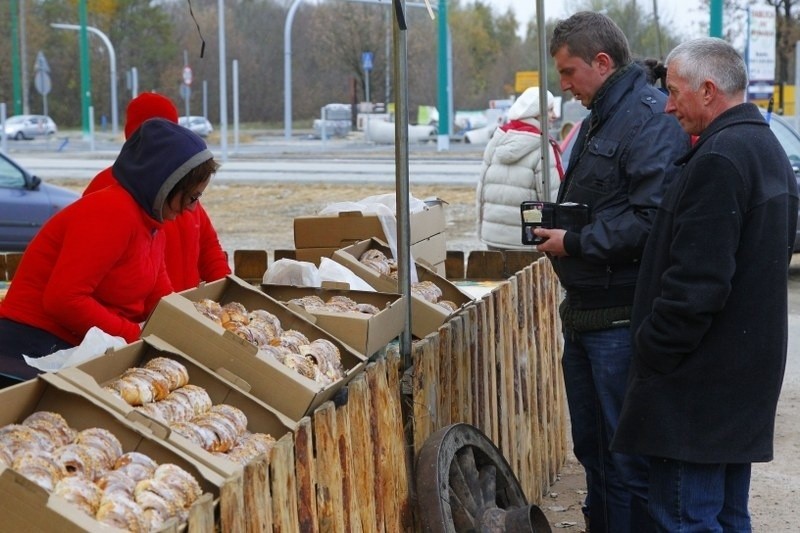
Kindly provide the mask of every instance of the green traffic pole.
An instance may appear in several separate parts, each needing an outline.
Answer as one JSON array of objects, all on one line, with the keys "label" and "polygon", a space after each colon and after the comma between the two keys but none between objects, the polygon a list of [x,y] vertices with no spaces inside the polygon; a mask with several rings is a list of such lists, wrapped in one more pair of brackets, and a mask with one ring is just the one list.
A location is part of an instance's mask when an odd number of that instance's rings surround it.
[{"label": "green traffic pole", "polygon": [[80,32],[79,36],[80,60],[81,90],[82,120],[82,130],[85,138],[90,135],[90,128],[89,109],[91,105],[91,93],[88,44],[87,15],[87,0],[80,0],[79,5],[79,14]]},{"label": "green traffic pole", "polygon": [[710,0],[710,13],[709,36],[712,37],[722,37],[723,6],[723,0]]},{"label": "green traffic pole", "polygon": [[437,56],[438,86],[438,110],[439,114],[438,129],[438,133],[440,141],[447,139],[444,143],[440,142],[440,148],[443,148],[442,144],[449,144],[450,126],[448,88],[448,30],[447,9],[446,0],[439,0],[438,5],[438,52]]},{"label": "green traffic pole", "polygon": [[12,88],[12,100],[13,114],[21,114],[23,109],[22,104],[22,94],[19,39],[17,0],[10,0],[11,32]]}]

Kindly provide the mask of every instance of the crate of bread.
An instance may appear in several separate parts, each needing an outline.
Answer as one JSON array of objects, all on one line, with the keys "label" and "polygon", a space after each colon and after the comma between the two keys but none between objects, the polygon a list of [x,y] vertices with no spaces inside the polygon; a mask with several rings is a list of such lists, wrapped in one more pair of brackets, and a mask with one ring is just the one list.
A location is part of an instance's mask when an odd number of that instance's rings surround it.
[{"label": "crate of bread", "polygon": [[335,396],[348,381],[364,367],[366,357],[271,297],[236,276],[231,275],[226,278],[162,298],[144,325],[142,336],[155,335],[217,373],[232,377],[254,396],[295,422],[310,413],[319,405]]},{"label": "crate of bread", "polygon": [[5,529],[9,531],[51,531],[55,532],[124,530],[131,531],[172,531],[186,527],[190,529],[205,529],[213,526],[225,477],[124,419],[58,376],[47,373],[37,378],[0,391],[0,401],[5,406],[0,416],[0,508]]},{"label": "crate of bread", "polygon": [[[413,266],[417,278],[411,282],[411,324],[412,334],[416,337],[421,338],[435,331],[454,313],[471,302],[472,298],[446,279],[418,261]],[[388,245],[377,238],[370,238],[336,251],[332,258],[349,269],[379,291],[388,292],[398,292],[398,283],[397,264]]]}]

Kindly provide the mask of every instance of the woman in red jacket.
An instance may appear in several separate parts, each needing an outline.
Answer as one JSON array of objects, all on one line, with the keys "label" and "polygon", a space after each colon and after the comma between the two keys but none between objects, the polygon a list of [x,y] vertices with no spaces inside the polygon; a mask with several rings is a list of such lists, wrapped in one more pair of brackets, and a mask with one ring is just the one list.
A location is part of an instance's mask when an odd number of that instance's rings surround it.
[{"label": "woman in red jacket", "polygon": [[[197,202],[193,210],[184,211],[172,222],[164,224],[163,229],[167,245],[165,258],[168,275],[175,291],[180,291],[195,287],[202,281],[210,282],[224,277],[231,273],[227,257],[221,247],[216,230],[201,203]],[[178,112],[171,100],[157,93],[148,92],[141,94],[130,101],[126,110],[125,134],[127,139],[146,119],[158,117],[167,119],[174,123],[178,123]],[[84,195],[98,191],[116,182],[111,167],[100,172],[90,183],[84,191]]]},{"label": "woman in red jacket", "polygon": [[33,377],[38,372],[25,364],[21,354],[37,357],[78,345],[92,326],[131,342],[140,337],[140,326],[160,298],[173,290],[164,265],[165,245],[163,226],[183,213],[193,210],[218,166],[203,140],[194,133],[167,120],[157,118],[145,121],[125,143],[112,168],[117,182],[99,191],[83,197],[55,215],[44,225],[25,252],[6,296],[0,305],[0,375],[19,380]]}]

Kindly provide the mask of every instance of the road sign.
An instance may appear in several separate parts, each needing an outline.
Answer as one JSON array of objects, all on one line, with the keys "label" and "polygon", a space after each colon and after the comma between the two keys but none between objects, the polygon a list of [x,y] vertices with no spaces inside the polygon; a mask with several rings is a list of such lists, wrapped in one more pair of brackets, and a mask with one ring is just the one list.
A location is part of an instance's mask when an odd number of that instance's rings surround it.
[{"label": "road sign", "polygon": [[181,84],[180,89],[180,93],[181,97],[185,100],[189,99],[191,95],[191,88],[186,84]]},{"label": "road sign", "polygon": [[50,73],[50,68],[46,59],[42,51],[39,51],[36,58],[35,67],[35,71],[37,72],[41,71],[46,73]]},{"label": "road sign", "polygon": [[40,95],[47,95],[51,90],[52,86],[51,79],[49,75],[46,71],[37,69],[34,79],[34,84],[35,88]]},{"label": "road sign", "polygon": [[183,69],[182,73],[183,83],[187,86],[191,85],[192,81],[192,70],[189,66],[185,66]]},{"label": "road sign", "polygon": [[368,51],[362,53],[362,65],[364,70],[368,72],[372,70],[373,66],[373,53]]}]

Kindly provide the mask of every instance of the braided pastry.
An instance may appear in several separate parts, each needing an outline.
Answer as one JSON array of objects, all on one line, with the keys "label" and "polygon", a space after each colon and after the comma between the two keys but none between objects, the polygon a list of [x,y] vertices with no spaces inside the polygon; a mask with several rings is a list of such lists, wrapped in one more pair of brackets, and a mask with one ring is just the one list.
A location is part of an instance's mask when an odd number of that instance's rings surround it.
[{"label": "braided pastry", "polygon": [[139,452],[132,451],[122,454],[115,463],[114,468],[115,471],[120,471],[132,479],[137,482],[152,476],[158,466],[157,462],[148,456]]},{"label": "braided pastry", "polygon": [[103,456],[102,452],[93,447],[72,443],[56,449],[53,453],[53,460],[60,466],[63,477],[70,477],[74,476],[83,477],[89,480],[95,479],[102,470],[102,464]]},{"label": "braided pastry", "polygon": [[228,322],[233,322],[243,324],[249,324],[248,311],[240,302],[228,302],[222,306],[223,313],[222,318],[223,327]]},{"label": "braided pastry", "polygon": [[102,491],[104,499],[114,497],[123,497],[131,499],[134,497],[134,490],[138,481],[129,475],[123,470],[111,470],[98,478],[95,483]]},{"label": "braided pastry", "polygon": [[138,485],[134,501],[139,505],[142,510],[142,515],[144,520],[147,525],[147,530],[152,531],[161,529],[165,523],[173,516],[177,514],[178,507],[168,501],[163,497],[157,493],[149,490],[138,490],[139,485],[146,483],[149,485],[152,479],[142,480]]},{"label": "braided pastry", "polygon": [[206,390],[201,387],[192,384],[188,384],[172,392],[170,396],[184,396],[187,401],[192,405],[195,414],[200,414],[209,410],[212,406],[212,402]]},{"label": "braided pastry", "polygon": [[319,296],[315,295],[308,295],[302,297],[289,300],[289,303],[293,303],[307,310],[313,310],[319,308],[324,308],[325,303]]},{"label": "braided pastry", "polygon": [[26,450],[19,454],[13,462],[13,469],[23,476],[32,481],[49,492],[53,491],[55,486],[62,477],[62,472],[60,466],[54,461],[51,453],[41,450]]},{"label": "braided pastry", "polygon": [[72,429],[63,417],[58,413],[47,411],[36,411],[24,419],[22,424],[40,432],[45,434],[52,442],[54,447],[62,446],[73,441],[76,435],[76,431]]},{"label": "braided pastry", "polygon": [[174,464],[166,463],[159,466],[154,474],[153,478],[163,482],[180,493],[184,503],[183,507],[188,509],[202,494],[202,490],[197,480],[190,473]]},{"label": "braided pastry", "polygon": [[14,454],[9,446],[3,443],[0,443],[0,465],[7,467],[12,467],[14,460]]},{"label": "braided pastry", "polygon": [[53,492],[71,503],[90,516],[94,517],[99,507],[102,496],[102,491],[89,479],[78,476],[63,477],[56,485]]},{"label": "braided pastry", "polygon": [[228,404],[219,404],[212,407],[210,411],[211,413],[215,413],[225,417],[231,421],[236,429],[237,438],[245,433],[247,429],[248,420],[244,412],[239,409],[238,408]]},{"label": "braided pastry", "polygon": [[451,301],[447,300],[441,300],[437,302],[437,305],[444,308],[450,312],[455,312],[458,308],[457,304]]},{"label": "braided pastry", "polygon": [[297,354],[300,354],[300,346],[309,345],[309,339],[302,333],[296,330],[285,330],[283,334],[278,338],[271,340],[270,344],[274,346],[282,346]]},{"label": "braided pastry", "polygon": [[233,449],[225,455],[226,458],[240,464],[244,465],[250,462],[254,458],[263,454],[269,453],[276,441],[271,435],[262,433],[247,433],[241,437],[239,441]]},{"label": "braided pastry", "polygon": [[113,433],[103,428],[93,427],[81,431],[76,435],[75,444],[82,444],[100,450],[102,459],[101,466],[107,469],[112,468],[117,460],[123,454],[122,445]]},{"label": "braided pastry", "polygon": [[431,281],[422,281],[411,285],[411,292],[431,303],[436,303],[442,298],[442,290]]},{"label": "braided pastry", "polygon": [[309,345],[310,355],[315,360],[320,372],[325,378],[324,382],[334,382],[344,377],[344,370],[342,366],[340,353],[337,347],[331,342],[325,339],[317,339]]},{"label": "braided pastry", "polygon": [[273,337],[280,336],[283,332],[282,326],[277,316],[266,310],[260,309],[256,309],[249,313],[250,324],[264,330],[269,337]]},{"label": "braided pastry", "polygon": [[152,369],[165,376],[168,381],[170,392],[189,383],[189,378],[188,371],[184,365],[177,361],[166,357],[156,357],[145,363],[144,368]]},{"label": "braided pastry", "polygon": [[19,424],[10,424],[0,428],[0,444],[5,445],[12,455],[14,456],[24,450],[35,449],[50,451],[54,450],[54,444],[45,434],[25,425]]},{"label": "braided pastry", "polygon": [[223,321],[223,316],[224,312],[221,305],[216,301],[209,299],[203,299],[194,303],[195,309],[203,315],[215,322],[221,325]]},{"label": "braided pastry", "polygon": [[355,311],[363,313],[373,315],[380,313],[380,309],[376,306],[368,303],[357,303]]},{"label": "braided pastry", "polygon": [[214,412],[210,412],[199,416],[190,422],[201,428],[214,432],[215,438],[210,448],[205,448],[209,451],[216,452],[225,452],[231,449],[235,444],[239,436],[235,423],[222,414]]},{"label": "braided pastry", "polygon": [[145,518],[142,508],[131,498],[116,495],[108,497],[104,497],[101,502],[95,518],[101,523],[133,533],[144,533],[150,530],[149,525]]},{"label": "braided pastry", "polygon": [[215,432],[209,428],[200,426],[193,422],[182,422],[171,425],[171,430],[175,432],[208,451],[214,450],[217,446],[217,436]]}]

